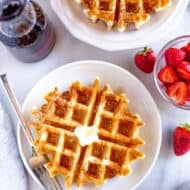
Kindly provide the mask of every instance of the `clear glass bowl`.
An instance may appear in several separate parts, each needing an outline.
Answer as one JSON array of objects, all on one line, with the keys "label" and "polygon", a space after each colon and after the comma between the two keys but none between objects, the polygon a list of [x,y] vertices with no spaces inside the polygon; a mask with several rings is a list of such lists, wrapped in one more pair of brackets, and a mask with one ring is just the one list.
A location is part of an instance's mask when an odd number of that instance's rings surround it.
[{"label": "clear glass bowl", "polygon": [[180,48],[186,45],[190,42],[190,35],[185,35],[187,36],[181,36],[174,39],[170,41],[162,48],[158,54],[157,59],[154,70],[154,80],[157,88],[160,93],[165,100],[177,107],[182,109],[189,110],[190,110],[190,101],[187,101],[185,105],[179,105],[174,102],[167,94],[166,91],[166,87],[164,86],[162,82],[160,82],[157,76],[159,71],[166,65],[164,54],[167,49],[171,47],[178,48]]}]

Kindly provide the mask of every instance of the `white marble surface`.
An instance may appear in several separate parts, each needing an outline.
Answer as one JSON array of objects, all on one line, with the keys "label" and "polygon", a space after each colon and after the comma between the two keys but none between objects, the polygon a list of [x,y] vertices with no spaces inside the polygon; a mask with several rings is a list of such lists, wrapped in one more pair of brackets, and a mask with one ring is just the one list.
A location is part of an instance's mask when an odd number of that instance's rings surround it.
[{"label": "white marble surface", "polygon": [[[29,90],[39,79],[53,69],[72,61],[86,59],[97,59],[109,61],[127,69],[140,79],[150,91],[156,102],[159,108],[162,120],[163,132],[163,136],[162,145],[158,161],[150,174],[139,187],[138,190],[154,190],[158,189],[167,190],[175,190],[178,185],[187,180],[190,179],[190,172],[189,168],[190,154],[183,157],[178,157],[174,156],[172,148],[172,131],[179,122],[190,122],[190,112],[180,110],[165,102],[159,94],[155,87],[152,74],[147,75],[139,71],[133,64],[133,56],[137,50],[133,50],[111,53],[100,50],[83,43],[73,38],[67,31],[59,20],[51,10],[47,0],[41,0],[40,2],[48,14],[55,27],[57,35],[57,43],[52,53],[45,59],[39,63],[35,64],[25,64],[18,62],[0,43],[0,72],[6,72],[12,84],[12,85],[21,104],[22,103]],[[189,22],[190,14],[190,5],[186,11],[180,23],[170,35],[166,36],[164,34],[160,34],[163,38],[159,42],[149,45],[157,52],[169,40],[176,36],[182,35],[190,33],[190,26]],[[16,120],[8,103],[1,87],[0,88],[0,100],[12,117],[16,124]],[[39,188],[29,176],[29,189],[34,190],[38,190]]]}]

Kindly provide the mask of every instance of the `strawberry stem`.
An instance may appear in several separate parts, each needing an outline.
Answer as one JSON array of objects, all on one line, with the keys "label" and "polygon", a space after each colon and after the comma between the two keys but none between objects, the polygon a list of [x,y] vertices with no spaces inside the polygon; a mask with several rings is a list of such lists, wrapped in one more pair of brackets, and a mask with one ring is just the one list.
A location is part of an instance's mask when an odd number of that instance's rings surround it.
[{"label": "strawberry stem", "polygon": [[181,127],[186,129],[186,130],[190,131],[190,124],[185,123],[183,124],[181,123],[180,125]]},{"label": "strawberry stem", "polygon": [[143,53],[144,51],[145,53],[148,52],[149,48],[148,47],[144,47]]},{"label": "strawberry stem", "polygon": [[147,53],[150,49],[148,47],[144,47],[144,49],[143,50],[138,52],[139,55],[144,55],[145,57]]}]

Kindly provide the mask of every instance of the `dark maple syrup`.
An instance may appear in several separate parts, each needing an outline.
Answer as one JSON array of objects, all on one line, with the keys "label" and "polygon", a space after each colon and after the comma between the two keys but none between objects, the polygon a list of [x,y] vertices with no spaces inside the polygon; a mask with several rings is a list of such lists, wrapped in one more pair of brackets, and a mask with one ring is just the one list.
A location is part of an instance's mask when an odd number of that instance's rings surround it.
[{"label": "dark maple syrup", "polygon": [[52,25],[44,13],[42,9],[38,4],[33,1],[22,0],[8,0],[5,4],[1,5],[0,12],[0,40],[5,44],[15,57],[24,62],[28,62],[28,63],[40,61],[44,58],[50,53],[54,46],[55,42],[55,34]]}]

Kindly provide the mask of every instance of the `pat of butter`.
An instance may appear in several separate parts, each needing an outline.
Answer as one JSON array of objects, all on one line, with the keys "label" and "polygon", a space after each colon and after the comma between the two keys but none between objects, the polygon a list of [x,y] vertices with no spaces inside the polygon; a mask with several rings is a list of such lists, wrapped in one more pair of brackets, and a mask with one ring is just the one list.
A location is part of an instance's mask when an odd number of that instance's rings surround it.
[{"label": "pat of butter", "polygon": [[94,142],[98,141],[98,139],[97,128],[93,127],[84,126],[80,126],[74,129],[76,130],[74,132],[77,137],[78,137],[80,145],[83,146],[89,145],[93,143]]}]

